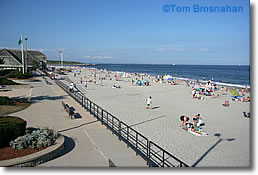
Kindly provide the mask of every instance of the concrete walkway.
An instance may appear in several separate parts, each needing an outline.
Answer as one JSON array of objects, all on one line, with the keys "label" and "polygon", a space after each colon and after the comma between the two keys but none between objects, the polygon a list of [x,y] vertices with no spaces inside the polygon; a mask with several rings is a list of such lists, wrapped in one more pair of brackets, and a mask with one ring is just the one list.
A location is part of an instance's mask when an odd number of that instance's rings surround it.
[{"label": "concrete walkway", "polygon": [[[44,81],[32,83],[33,87],[31,94],[31,99],[32,105],[28,108],[12,115],[26,119],[28,127],[47,127],[58,131],[65,136],[65,151],[60,157],[40,165],[42,167],[60,167],[64,166],[75,167],[109,167],[108,158],[118,167],[147,167],[146,162],[140,156],[136,156],[136,154],[131,148],[127,148],[126,144],[121,141],[119,141],[116,135],[112,135],[112,133],[84,109],[53,82],[54,81],[49,80],[53,85],[47,85]],[[75,109],[78,118],[71,120],[68,115],[64,110],[60,102],[63,101]]]}]

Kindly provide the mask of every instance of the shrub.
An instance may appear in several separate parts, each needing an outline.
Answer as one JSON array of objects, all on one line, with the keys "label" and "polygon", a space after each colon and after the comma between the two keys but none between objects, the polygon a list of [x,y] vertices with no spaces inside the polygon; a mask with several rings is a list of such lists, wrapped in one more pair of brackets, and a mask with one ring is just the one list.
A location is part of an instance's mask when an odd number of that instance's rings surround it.
[{"label": "shrub", "polygon": [[8,97],[6,96],[0,96],[0,105],[14,105],[14,101]]},{"label": "shrub", "polygon": [[12,78],[23,79],[27,79],[33,77],[33,74],[31,72],[25,73],[23,74],[22,72],[18,71],[11,71],[13,72],[9,72],[9,73],[5,75],[5,78]]},{"label": "shrub", "polygon": [[16,85],[19,83],[16,83],[11,80],[5,79],[7,78],[1,78],[0,76],[0,85]]},{"label": "shrub", "polygon": [[0,76],[4,76],[13,71],[14,70],[7,69],[5,70],[1,70],[0,72]]},{"label": "shrub", "polygon": [[25,134],[25,131],[27,122],[24,120],[18,117],[8,116],[0,116],[0,148],[7,146],[9,146],[9,142],[14,139]]},{"label": "shrub", "polygon": [[18,137],[13,141],[10,142],[10,146],[14,149],[25,149],[29,147],[34,148],[42,148],[50,146],[54,144],[57,137],[57,135],[53,130],[47,129],[38,129],[31,132],[32,133],[27,133],[26,135]]}]

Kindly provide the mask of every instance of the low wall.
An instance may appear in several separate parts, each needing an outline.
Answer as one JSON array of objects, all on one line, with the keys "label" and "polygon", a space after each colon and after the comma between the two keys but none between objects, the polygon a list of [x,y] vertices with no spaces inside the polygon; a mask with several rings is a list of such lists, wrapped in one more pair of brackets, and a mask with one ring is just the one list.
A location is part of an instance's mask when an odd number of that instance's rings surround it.
[{"label": "low wall", "polygon": [[49,147],[41,151],[28,155],[17,158],[6,160],[0,161],[0,166],[3,167],[33,167],[45,162],[46,162],[57,157],[63,152],[64,148],[64,140],[65,140],[63,135],[61,135],[57,138],[56,143],[56,144]]}]

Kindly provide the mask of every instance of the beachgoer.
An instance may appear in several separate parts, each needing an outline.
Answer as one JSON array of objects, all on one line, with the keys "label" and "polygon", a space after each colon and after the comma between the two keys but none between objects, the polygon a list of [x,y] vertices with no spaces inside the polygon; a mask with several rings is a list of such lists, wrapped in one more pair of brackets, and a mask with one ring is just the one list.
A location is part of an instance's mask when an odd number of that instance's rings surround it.
[{"label": "beachgoer", "polygon": [[74,86],[73,82],[71,82],[69,88],[70,92],[73,92],[74,88]]},{"label": "beachgoer", "polygon": [[242,88],[241,93],[242,97],[244,94],[244,88]]},{"label": "beachgoer", "polygon": [[192,97],[195,98],[196,90],[193,90],[192,93]]},{"label": "beachgoer", "polygon": [[228,107],[229,105],[229,101],[226,100],[224,104],[223,105],[223,106]]},{"label": "beachgoer", "polygon": [[152,104],[151,97],[152,99],[151,95],[146,101],[147,101],[147,104],[146,109],[152,109],[151,102]]},{"label": "beachgoer", "polygon": [[87,88],[87,81],[85,81],[85,88]]},{"label": "beachgoer", "polygon": [[196,127],[199,128],[202,122],[202,119],[200,118],[200,114],[195,115],[194,117],[196,120]]},{"label": "beachgoer", "polygon": [[246,85],[246,93],[248,93],[248,87]]},{"label": "beachgoer", "polygon": [[243,112],[244,116],[245,117],[250,118],[250,111],[249,113],[247,112]]},{"label": "beachgoer", "polygon": [[80,77],[80,81],[82,85],[82,77]]},{"label": "beachgoer", "polygon": [[187,131],[188,126],[190,126],[189,122],[187,121],[189,121],[189,117],[183,115],[181,116],[180,117],[181,122],[182,120],[182,125],[183,129],[186,129]]}]

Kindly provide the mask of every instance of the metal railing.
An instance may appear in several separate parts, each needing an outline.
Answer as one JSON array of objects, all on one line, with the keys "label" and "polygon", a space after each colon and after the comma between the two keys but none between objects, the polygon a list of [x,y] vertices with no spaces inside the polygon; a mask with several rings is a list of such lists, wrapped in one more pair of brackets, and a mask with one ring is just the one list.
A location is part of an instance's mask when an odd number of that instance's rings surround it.
[{"label": "metal railing", "polygon": [[153,142],[148,140],[147,138],[128,125],[121,121],[117,118],[93,102],[85,96],[76,91],[71,92],[69,89],[69,86],[58,80],[55,80],[55,83],[71,96],[81,105],[94,116],[104,125],[114,133],[118,136],[119,140],[123,140],[127,145],[127,146],[132,148],[136,153],[136,155],[139,155],[147,161],[147,165],[151,166],[164,167],[188,167],[188,165],[181,161],[177,158]]}]

